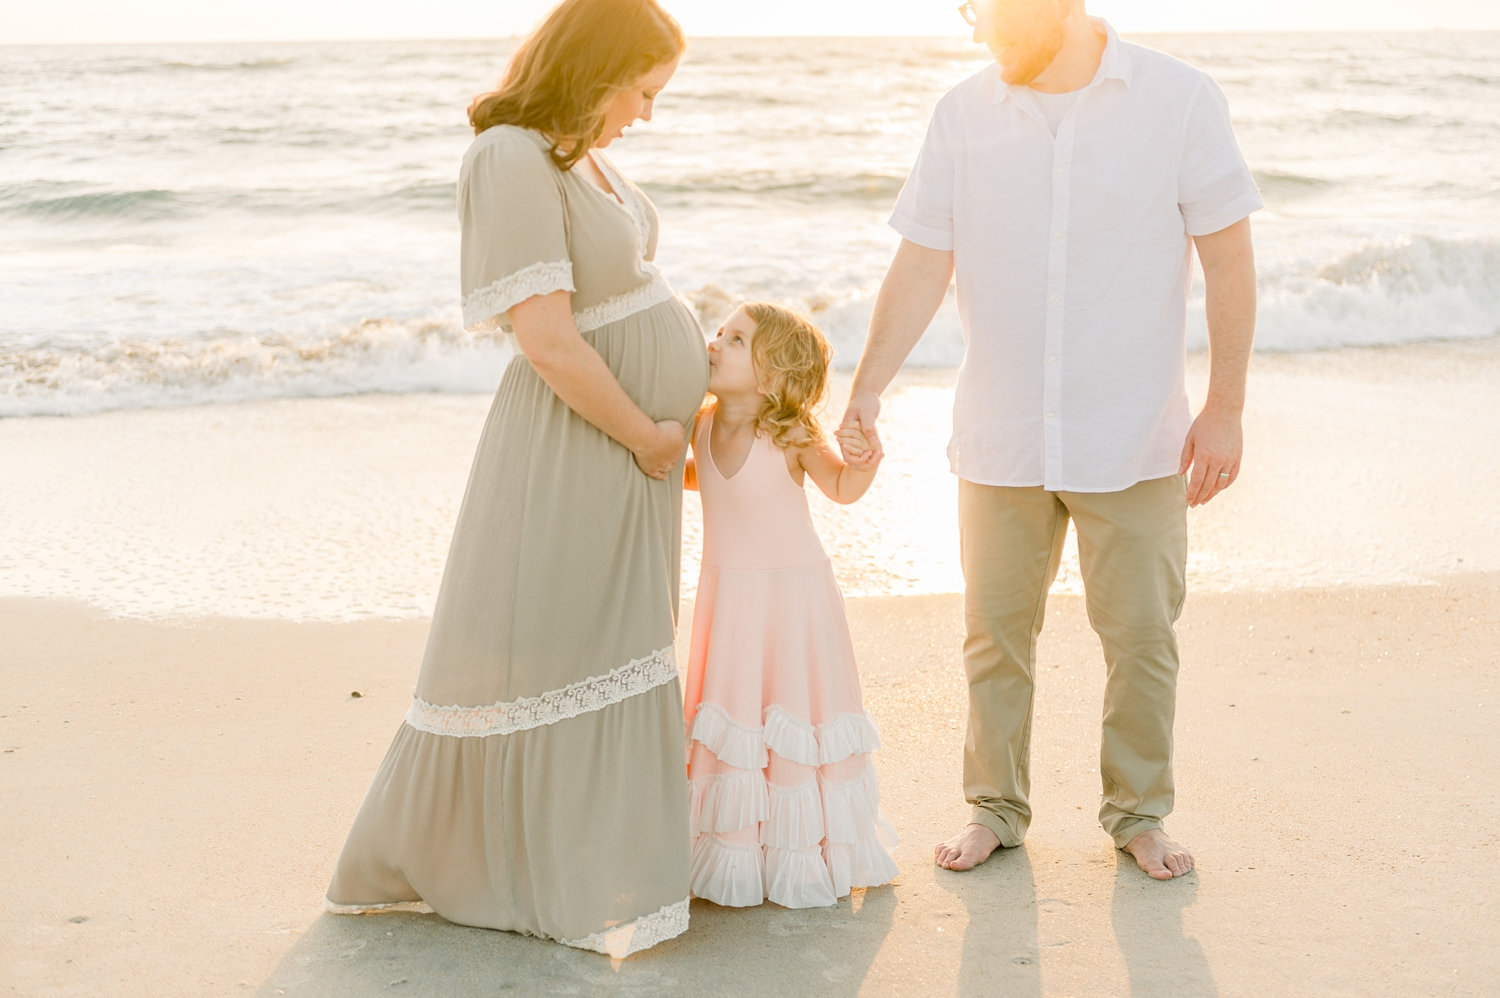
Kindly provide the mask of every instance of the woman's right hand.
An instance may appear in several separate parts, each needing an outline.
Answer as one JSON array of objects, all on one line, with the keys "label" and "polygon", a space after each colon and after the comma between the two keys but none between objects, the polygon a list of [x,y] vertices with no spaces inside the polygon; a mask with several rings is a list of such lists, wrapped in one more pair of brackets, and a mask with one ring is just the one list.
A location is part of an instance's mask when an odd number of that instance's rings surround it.
[{"label": "woman's right hand", "polygon": [[674,420],[656,421],[656,432],[648,445],[633,451],[635,461],[643,473],[656,480],[665,480],[686,447],[686,432],[683,424]]}]

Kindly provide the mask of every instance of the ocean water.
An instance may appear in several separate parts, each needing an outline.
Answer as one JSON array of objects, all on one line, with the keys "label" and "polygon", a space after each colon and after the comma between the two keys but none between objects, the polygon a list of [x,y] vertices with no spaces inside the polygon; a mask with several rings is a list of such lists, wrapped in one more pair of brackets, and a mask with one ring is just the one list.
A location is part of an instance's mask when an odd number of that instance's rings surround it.
[{"label": "ocean water", "polygon": [[[412,392],[491,392],[510,353],[501,338],[466,334],[459,323],[454,179],[470,136],[463,109],[496,80],[515,41],[0,48],[0,417],[63,415],[244,400]],[[1255,219],[1261,282],[1260,350],[1301,351],[1500,335],[1500,33],[1393,35],[1184,35],[1135,38],[1208,69],[1228,92],[1240,142],[1269,204]],[[984,50],[959,36],[949,39],[697,39],[650,123],[636,127],[609,153],[655,199],[663,218],[660,266],[710,325],[742,296],[783,300],[814,312],[832,335],[838,367],[851,368],[896,235],[884,224],[939,94],[984,64]],[[912,365],[940,369],[956,365],[962,346],[951,302],[913,354]],[[1204,346],[1201,301],[1194,301],[1190,345]]]}]

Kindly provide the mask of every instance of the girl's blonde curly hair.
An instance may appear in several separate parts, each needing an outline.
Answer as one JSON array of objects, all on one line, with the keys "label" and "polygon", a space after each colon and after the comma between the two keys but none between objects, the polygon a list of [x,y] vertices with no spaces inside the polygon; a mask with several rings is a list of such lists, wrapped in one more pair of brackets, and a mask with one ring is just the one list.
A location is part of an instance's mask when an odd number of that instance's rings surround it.
[{"label": "girl's blonde curly hair", "polygon": [[817,410],[826,393],[832,350],[825,336],[809,319],[790,310],[769,303],[751,302],[744,305],[745,312],[756,325],[751,344],[751,360],[764,398],[756,423],[757,430],[768,434],[779,447],[799,446],[819,439],[821,431]]}]

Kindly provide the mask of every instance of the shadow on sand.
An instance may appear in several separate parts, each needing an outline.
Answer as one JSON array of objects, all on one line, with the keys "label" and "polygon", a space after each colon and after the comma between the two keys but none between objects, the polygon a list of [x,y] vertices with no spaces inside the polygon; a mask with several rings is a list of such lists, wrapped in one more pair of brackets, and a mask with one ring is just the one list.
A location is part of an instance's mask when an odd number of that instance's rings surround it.
[{"label": "shadow on sand", "polygon": [[1038,928],[1038,903],[1031,859],[1024,845],[1016,848],[997,850],[983,865],[961,874],[936,871],[938,887],[952,893],[965,907],[969,921],[963,939],[958,991],[960,998],[1004,996],[1008,998],[1038,998],[1042,994]]},{"label": "shadow on sand", "polygon": [[606,957],[511,933],[458,926],[432,914],[395,913],[354,916],[322,915],[309,927],[257,992],[258,997],[301,996],[429,995],[457,998],[473,995],[748,996],[812,992],[828,998],[854,998],[892,925],[897,887],[860,890],[831,908],[788,910],[768,903],[751,909],[728,909],[695,899],[688,933],[616,964]]},{"label": "shadow on sand", "polygon": [[1111,903],[1111,922],[1116,940],[1128,966],[1130,993],[1133,997],[1168,996],[1175,998],[1216,998],[1219,994],[1203,950],[1197,939],[1184,934],[1183,911],[1195,901],[1200,876],[1195,871],[1166,884],[1146,879],[1127,853],[1116,851],[1117,865]]}]

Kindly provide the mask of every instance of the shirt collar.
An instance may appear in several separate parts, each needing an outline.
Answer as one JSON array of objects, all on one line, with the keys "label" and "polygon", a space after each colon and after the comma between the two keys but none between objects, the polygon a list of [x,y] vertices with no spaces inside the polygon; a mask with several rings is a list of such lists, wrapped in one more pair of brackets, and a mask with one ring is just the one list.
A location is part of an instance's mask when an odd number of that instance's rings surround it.
[{"label": "shirt collar", "polygon": [[[1132,80],[1132,65],[1113,27],[1102,18],[1091,18],[1094,22],[1103,27],[1106,35],[1106,43],[1096,75],[1084,89],[1089,89],[1108,79],[1120,80],[1128,89]],[[997,64],[995,79],[995,90],[991,104],[1000,104],[1014,96],[1015,92],[1030,88],[1010,86],[999,74]]]}]

